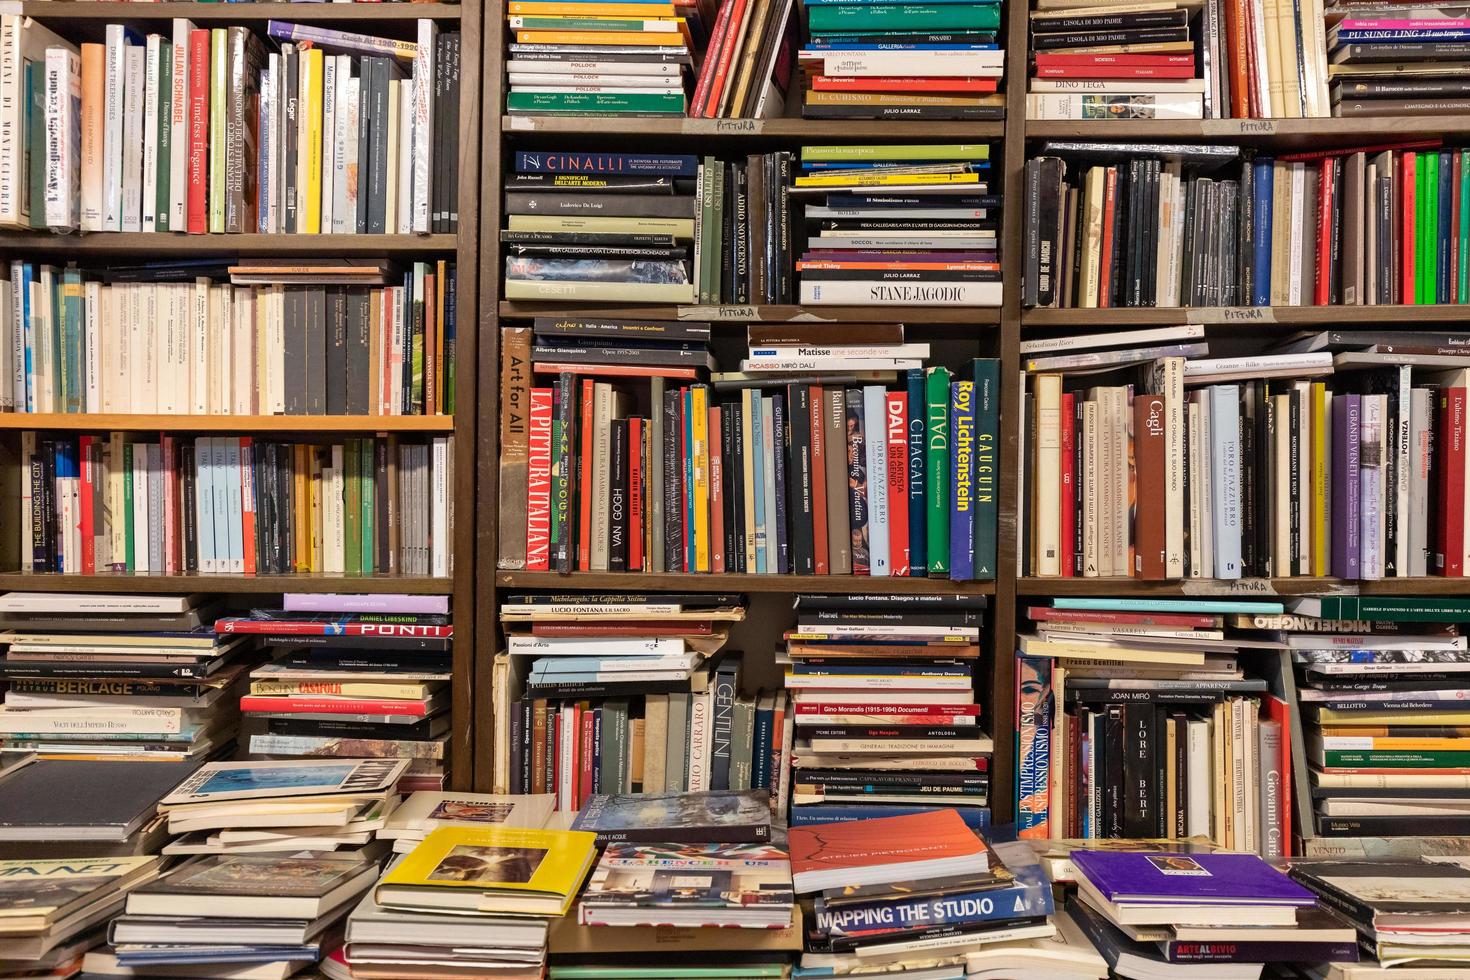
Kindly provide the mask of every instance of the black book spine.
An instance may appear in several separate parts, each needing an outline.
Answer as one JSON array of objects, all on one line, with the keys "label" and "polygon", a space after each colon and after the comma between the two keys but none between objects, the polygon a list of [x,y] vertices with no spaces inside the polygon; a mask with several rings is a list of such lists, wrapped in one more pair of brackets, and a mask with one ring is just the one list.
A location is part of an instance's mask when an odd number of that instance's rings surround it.
[{"label": "black book spine", "polygon": [[[42,454],[38,451],[32,454],[28,462],[29,468],[28,475],[31,487],[30,526],[29,530],[31,545],[31,572],[45,572],[50,570],[47,563],[46,544],[45,505],[46,496],[45,481],[45,467]],[[118,461],[118,465],[125,465],[122,461]],[[119,562],[124,556],[118,556]]]},{"label": "black book spine", "polygon": [[810,387],[802,384],[792,384],[787,386],[789,412],[785,427],[785,439],[791,480],[792,504],[790,515],[792,570],[794,574],[815,574],[815,558],[813,524],[810,409]]},{"label": "black book spine", "polygon": [[509,711],[510,722],[509,767],[510,786],[509,791],[513,794],[521,794],[527,792],[522,782],[522,764],[525,733],[523,729],[522,701],[516,700],[511,703]]},{"label": "black book spine", "polygon": [[1127,244],[1123,284],[1124,288],[1123,305],[1130,307],[1142,306],[1142,249],[1145,233],[1142,227],[1142,214],[1146,193],[1143,180],[1144,161],[1135,158],[1129,162],[1126,238],[1120,239]]},{"label": "black book spine", "polygon": [[445,127],[444,156],[447,162],[447,170],[444,191],[446,214],[445,233],[457,233],[459,222],[458,192],[459,188],[459,157],[460,121],[462,98],[462,33],[457,31],[444,35],[448,38],[447,53],[448,76],[447,81],[447,123]]},{"label": "black book spine", "polygon": [[371,362],[371,297],[368,290],[360,288],[345,289],[347,346],[346,369],[346,413],[353,415],[365,415],[370,413],[370,396],[374,379],[369,377]]},{"label": "black book spine", "polygon": [[[45,571],[61,572],[60,560],[63,556],[59,548],[56,485],[56,468],[57,442],[48,440],[43,443],[42,461],[43,467],[43,538]],[[136,487],[134,493],[147,492],[145,487]],[[126,472],[131,472],[131,465]]]},{"label": "black book spine", "polygon": [[1125,831],[1124,813],[1127,803],[1124,756],[1128,754],[1130,742],[1126,727],[1123,708],[1115,706],[1108,709],[1104,723],[1107,730],[1106,739],[1110,752],[1105,756],[1103,790],[1103,824],[1101,837],[1116,838],[1129,836]]},{"label": "black book spine", "polygon": [[745,305],[750,303],[750,259],[751,255],[749,231],[749,192],[747,180],[747,166],[738,160],[733,165],[735,169],[734,228],[734,260],[735,304]]},{"label": "black book spine", "polygon": [[1186,838],[1189,819],[1189,795],[1188,788],[1190,784],[1188,733],[1188,717],[1177,713],[1168,720],[1174,727],[1176,735],[1175,763],[1176,775],[1176,789],[1175,812],[1171,815],[1174,822],[1174,837],[1181,839]]},{"label": "black book spine", "polygon": [[1160,207],[1161,161],[1154,159],[1147,161],[1147,184],[1149,196],[1145,222],[1146,238],[1143,257],[1144,285],[1141,305],[1148,307],[1157,306],[1158,276],[1157,252],[1159,236],[1162,230]]},{"label": "black book spine", "polygon": [[1327,164],[1332,167],[1332,178],[1337,200],[1329,215],[1330,224],[1329,263],[1327,267],[1329,274],[1329,303],[1336,305],[1342,303],[1342,284],[1343,276],[1342,247],[1343,225],[1345,209],[1341,200],[1344,188],[1343,179],[1343,157],[1331,157]]},{"label": "black book spine", "polygon": [[[1167,838],[1176,814],[1167,807],[1166,791],[1169,771],[1174,766],[1174,759],[1168,752],[1167,736],[1169,731],[1170,721],[1167,709],[1156,705],[1149,720],[1153,733],[1154,759],[1155,764],[1152,774],[1152,783],[1156,830],[1155,837]],[[1176,799],[1180,785],[1176,783]]]},{"label": "black book spine", "polygon": [[534,703],[532,699],[524,698],[518,703],[522,717],[522,739],[523,745],[520,760],[520,779],[523,793],[531,792],[534,775],[532,769],[534,754],[533,740],[534,734]]},{"label": "black book spine", "polygon": [[849,497],[850,526],[852,530],[852,569],[854,574],[868,574],[870,569],[867,490],[863,392],[861,387],[845,390],[848,439],[846,448]]},{"label": "black book spine", "polygon": [[1256,519],[1254,530],[1258,575],[1269,578],[1273,573],[1274,509],[1271,505],[1274,491],[1274,415],[1270,395],[1270,385],[1266,380],[1253,382],[1254,390],[1256,435],[1255,442],[1258,465],[1255,474]]},{"label": "black book spine", "polygon": [[1130,198],[1131,187],[1124,168],[1116,168],[1116,187],[1112,208],[1113,226],[1114,230],[1110,266],[1110,305],[1115,307],[1124,305],[1125,292],[1123,285],[1125,247],[1132,229],[1127,219],[1127,203]]},{"label": "black book spine", "polygon": [[1302,448],[1300,436],[1301,406],[1300,392],[1293,386],[1288,395],[1288,458],[1285,462],[1288,467],[1290,545],[1289,564],[1285,574],[1294,575],[1304,574],[1303,565],[1307,554],[1302,546],[1302,531],[1299,508],[1303,489],[1300,478],[1300,463]]},{"label": "black book spine", "polygon": [[[1075,577],[1083,577],[1085,568],[1085,539],[1086,523],[1085,494],[1090,476],[1085,471],[1085,447],[1083,419],[1085,399],[1079,395],[1074,401],[1073,490],[1074,521],[1071,531],[1073,538],[1073,568]],[[1184,500],[1190,499],[1186,488]]]},{"label": "black book spine", "polygon": [[430,201],[430,231],[441,234],[444,230],[443,192],[446,162],[443,145],[446,118],[445,109],[447,75],[446,66],[447,34],[438,32],[435,36],[434,71],[433,85],[434,93],[431,125],[433,149],[433,172],[431,176]]},{"label": "black book spine", "polygon": [[768,516],[768,547],[772,547],[777,574],[791,574],[791,537],[788,523],[790,510],[787,496],[789,480],[787,462],[786,439],[788,404],[784,395],[778,391],[772,395],[772,431],[774,475],[773,474],[776,511],[774,517]]},{"label": "black book spine", "polygon": [[666,572],[684,572],[683,526],[684,502],[680,446],[682,433],[680,403],[681,399],[678,390],[665,391],[663,408],[664,418],[664,444],[663,448],[664,486],[665,540]]},{"label": "black book spine", "polygon": [[339,287],[327,287],[324,294],[326,320],[325,339],[325,414],[342,415],[347,413],[348,385],[348,327],[345,290]]},{"label": "black book spine", "polygon": [[791,303],[794,297],[793,281],[795,244],[793,240],[794,231],[790,219],[791,212],[790,189],[792,178],[792,153],[783,151],[776,154],[777,220],[778,235],[776,252],[777,270],[779,287],[775,299],[777,303]]},{"label": "black book spine", "polygon": [[1155,734],[1153,728],[1154,707],[1150,704],[1128,703],[1121,708],[1123,722],[1125,726],[1123,772],[1125,790],[1122,821],[1123,837],[1145,838],[1157,835],[1156,802],[1153,787],[1153,774],[1155,766]]},{"label": "black book spine", "polygon": [[1359,949],[1356,941],[1335,942],[1329,941],[1295,941],[1277,942],[1261,940],[1255,941],[1207,942],[1170,940],[1163,944],[1166,959],[1172,963],[1334,962],[1357,962]]},{"label": "black book spine", "polygon": [[1185,180],[1184,228],[1182,238],[1181,275],[1180,297],[1182,305],[1198,305],[1195,289],[1197,280],[1196,269],[1195,240],[1196,228],[1198,224],[1196,213],[1198,202],[1199,180]]},{"label": "black book spine", "polygon": [[628,478],[629,470],[628,447],[628,425],[626,419],[614,419],[611,423],[609,446],[610,490],[608,525],[609,529],[609,571],[626,571],[628,558]]},{"label": "black book spine", "polygon": [[359,64],[359,135],[357,151],[357,160],[359,187],[354,218],[357,234],[367,234],[370,190],[368,180],[371,164],[371,149],[373,145],[375,122],[372,115],[375,102],[374,89],[377,83],[376,73],[372,69],[371,58],[362,58]]},{"label": "black book spine", "polygon": [[[387,58],[364,58],[364,72],[371,61],[374,75],[371,111],[372,123],[369,150],[367,229],[370,234],[386,234],[386,214],[388,155],[390,151],[397,153],[397,147],[389,148],[387,139],[388,85],[397,83],[391,71],[391,61]],[[399,208],[408,206],[406,202],[399,202]]]},{"label": "black book spine", "polygon": [[284,375],[284,405],[285,415],[306,415],[306,288],[287,286],[284,291],[284,349],[283,353]]},{"label": "black book spine", "polygon": [[1040,256],[1043,249],[1042,239],[1045,234],[1041,194],[1043,159],[1035,158],[1026,161],[1024,175],[1026,191],[1025,201],[1027,212],[1027,231],[1025,243],[1025,260],[1023,280],[1023,306],[1035,306],[1044,305],[1041,299],[1041,265]]},{"label": "black book spine", "polygon": [[318,415],[327,413],[328,304],[326,288],[318,286],[307,290],[306,377],[306,414]]},{"label": "black book spine", "polygon": [[280,176],[285,182],[283,232],[296,233],[299,229],[298,201],[299,197],[296,164],[298,146],[299,88],[298,70],[299,56],[294,45],[284,45],[282,54],[281,67],[284,79],[285,120],[284,131],[284,173]]},{"label": "black book spine", "polygon": [[1237,226],[1238,256],[1238,290],[1233,305],[1252,305],[1251,298],[1254,294],[1254,284],[1255,178],[1254,168],[1248,160],[1242,167],[1240,199],[1240,219]]},{"label": "black book spine", "polygon": [[195,573],[198,569],[196,512],[196,481],[195,448],[192,440],[184,440],[180,446],[179,455],[180,492],[180,526],[182,537],[181,549],[182,565],[185,573]]},{"label": "black book spine", "polygon": [[720,250],[721,262],[720,293],[719,301],[723,303],[732,303],[736,302],[737,288],[735,282],[735,224],[736,213],[734,163],[726,162],[722,178],[724,182],[724,204],[721,210]]}]

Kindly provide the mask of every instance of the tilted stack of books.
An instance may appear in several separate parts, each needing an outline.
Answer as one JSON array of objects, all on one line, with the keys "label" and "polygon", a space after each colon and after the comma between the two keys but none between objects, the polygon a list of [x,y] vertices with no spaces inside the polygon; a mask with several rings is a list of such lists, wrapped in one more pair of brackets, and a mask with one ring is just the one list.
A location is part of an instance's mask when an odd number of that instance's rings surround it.
[{"label": "tilted stack of books", "polygon": [[212,624],[220,606],[198,596],[11,593],[0,598],[6,649],[2,668],[8,686],[0,712],[0,734],[5,752],[34,751],[51,758],[201,760],[228,750],[234,743],[239,717],[237,707],[244,674],[257,659],[246,640],[216,635]]},{"label": "tilted stack of books", "polygon": [[1001,5],[997,2],[949,2],[937,5],[816,0],[805,5],[808,39],[799,56],[807,77],[802,114],[804,118],[933,119],[1003,119],[1005,99],[996,92],[1004,70],[1004,54],[998,43]]},{"label": "tilted stack of books", "polygon": [[442,788],[448,773],[450,655],[454,630],[449,621],[447,597],[287,595],[281,609],[256,609],[247,617],[225,617],[215,623],[221,636],[258,638],[274,659],[251,672],[249,691],[240,701],[241,712],[251,728],[247,751],[258,757],[382,758],[411,760],[401,785],[404,790]]},{"label": "tilted stack of books", "polygon": [[1007,844],[1005,859],[950,808],[927,813],[794,827],[789,831],[796,893],[813,895],[806,925],[806,947],[794,975],[804,977],[862,972],[860,967],[879,961],[893,977],[961,977],[967,954],[1052,936],[1056,932],[1048,918],[1054,910],[1051,887],[1025,844]]},{"label": "tilted stack of books", "polygon": [[1280,602],[1060,598],[1027,611],[1036,632],[1018,637],[1016,746],[1018,833],[1024,838],[1207,838],[1232,849],[1274,858],[1291,854],[1292,773],[1289,704],[1267,692],[1268,680],[1244,675],[1241,650],[1272,641],[1224,635],[1224,617],[1229,614],[1272,616],[1282,612]]},{"label": "tilted stack of books", "polygon": [[99,943],[110,919],[121,910],[128,892],[157,878],[163,862],[155,855],[96,859],[78,858],[0,861],[0,922],[5,927],[0,950],[7,974],[15,975],[21,971],[68,978],[80,972],[84,952]]},{"label": "tilted stack of books", "polygon": [[792,16],[793,0],[758,1],[736,0],[720,4],[707,49],[704,54],[689,112],[692,117],[721,118],[767,118],[783,116],[795,66],[795,37],[799,30],[796,19]]},{"label": "tilted stack of books", "polygon": [[1327,10],[1327,39],[1332,116],[1346,117],[1369,116],[1428,116],[1460,113],[1470,110],[1470,90],[1463,76],[1466,41],[1470,41],[1470,18],[1463,9],[1367,3],[1344,4],[1334,1]]},{"label": "tilted stack of books", "polygon": [[818,305],[1000,306],[1001,289],[996,217],[991,212],[1000,207],[999,195],[990,193],[990,148],[987,144],[803,146],[800,169],[790,192],[801,201],[808,224],[826,219],[859,219],[862,224],[840,223],[809,236],[797,267],[800,303]]},{"label": "tilted stack of books", "polygon": [[1222,114],[1215,77],[1221,70],[1218,49],[1196,62],[1195,53],[1218,5],[1211,0],[1198,11],[1191,5],[1164,0],[1143,6],[1099,4],[1071,7],[1060,2],[1040,4],[1030,15],[1033,76],[1027,99],[1027,118],[1038,120],[1165,119],[1219,118]]},{"label": "tilted stack of books", "polygon": [[512,0],[505,7],[510,44],[507,65],[506,112],[513,114],[640,116],[685,115],[688,67],[703,48],[709,32],[708,19],[713,13],[713,4],[694,0],[630,0],[573,7],[534,0]]},{"label": "tilted stack of books", "polygon": [[415,262],[403,269],[385,260],[321,260],[310,261],[164,262],[86,270],[14,260],[0,283],[0,410],[23,412],[274,415],[441,415],[454,413],[456,332],[455,263]]},{"label": "tilted stack of books", "polygon": [[797,807],[824,804],[923,804],[983,808],[988,804],[991,740],[985,732],[974,686],[985,597],[803,596],[797,598],[796,628],[785,635],[786,686],[791,693],[796,725],[792,803]]},{"label": "tilted stack of books", "polygon": [[[1313,787],[1317,849],[1308,841],[1308,854],[1323,855],[1357,847],[1364,856],[1418,856],[1424,843],[1415,838],[1454,838],[1463,828],[1470,805],[1464,790],[1470,770],[1470,713],[1463,704],[1470,690],[1470,654],[1459,624],[1466,616],[1466,603],[1458,598],[1364,598],[1365,605],[1325,597],[1295,600],[1275,635],[1289,648],[1296,671],[1306,755]],[[1375,840],[1402,837],[1402,842]],[[1463,837],[1456,851],[1465,851]]]},{"label": "tilted stack of books", "polygon": [[[8,104],[26,107],[22,121],[0,152],[7,180],[0,184],[0,226],[20,230],[222,233],[446,233],[458,230],[459,32],[440,32],[435,20],[419,20],[415,41],[380,38],[319,27],[270,21],[265,31],[281,48],[267,54],[265,42],[245,26],[198,29],[186,18],[173,19],[171,33],[140,36],[125,24],[107,24],[104,43],[69,44],[29,18],[7,13],[0,27],[21,43],[4,45],[0,74]],[[38,98],[22,99],[24,83]]]}]

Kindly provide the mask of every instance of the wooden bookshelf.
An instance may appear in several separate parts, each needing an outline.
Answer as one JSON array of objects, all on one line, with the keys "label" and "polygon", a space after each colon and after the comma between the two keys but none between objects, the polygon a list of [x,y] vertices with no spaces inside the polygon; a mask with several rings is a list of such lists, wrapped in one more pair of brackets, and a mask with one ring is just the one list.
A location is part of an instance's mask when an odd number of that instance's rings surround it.
[{"label": "wooden bookshelf", "polygon": [[[450,596],[456,630],[450,754],[451,786],[467,790],[475,781],[473,748],[476,718],[486,709],[475,700],[475,491],[478,297],[480,169],[481,71],[483,4],[399,3],[310,4],[273,2],[240,4],[197,2],[78,2],[74,0],[20,0],[17,7],[63,36],[77,42],[101,40],[107,23],[124,22],[143,30],[168,31],[167,21],[182,16],[202,26],[246,25],[263,34],[268,19],[299,21],[380,36],[412,39],[418,19],[436,19],[441,29],[462,32],[458,175],[459,231],[453,234],[311,235],[124,233],[57,234],[0,232],[0,262],[18,258],[101,267],[182,258],[289,257],[451,259],[456,263],[458,324],[456,351],[457,412],[452,416],[253,416],[0,414],[0,463],[13,468],[18,430],[224,432],[275,433],[327,437],[384,432],[453,436],[457,461],[451,499],[457,518],[451,548],[453,574],[447,577],[360,576],[317,574],[267,575],[60,575],[0,571],[0,589],[59,592],[266,594],[290,591],[321,593],[400,593]],[[0,537],[14,539],[8,509]],[[14,547],[5,548],[5,567],[14,568]]]}]

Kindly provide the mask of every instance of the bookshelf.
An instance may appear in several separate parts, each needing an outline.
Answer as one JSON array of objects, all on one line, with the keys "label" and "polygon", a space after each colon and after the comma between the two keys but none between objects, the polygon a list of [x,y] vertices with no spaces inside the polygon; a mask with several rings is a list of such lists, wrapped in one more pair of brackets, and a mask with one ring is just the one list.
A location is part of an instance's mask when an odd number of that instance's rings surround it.
[{"label": "bookshelf", "polygon": [[[459,404],[454,416],[279,416],[60,414],[7,414],[0,418],[0,477],[13,487],[20,478],[17,448],[22,430],[56,434],[117,431],[136,432],[279,434],[298,441],[333,442],[349,435],[452,436],[457,462],[448,501],[458,516],[450,546],[454,572],[448,577],[301,573],[283,575],[163,574],[26,574],[15,572],[17,523],[13,506],[0,514],[0,590],[134,593],[209,592],[248,601],[251,596],[289,591],[319,593],[400,593],[449,596],[456,629],[451,734],[451,786],[463,790],[473,785],[474,688],[469,682],[475,658],[473,619],[475,589],[474,524],[477,336],[479,145],[469,136],[460,139],[458,168],[459,232],[452,234],[308,235],[141,233],[56,234],[0,232],[0,262],[23,257],[61,264],[74,260],[82,266],[167,259],[258,257],[390,258],[402,261],[445,259],[456,262],[459,321],[456,358]],[[443,30],[460,30],[462,86],[458,121],[461,134],[477,133],[480,122],[482,5],[478,3],[305,4],[289,3],[217,4],[202,2],[123,3],[20,0],[18,9],[72,42],[100,41],[106,23],[125,23],[142,31],[167,32],[172,18],[189,18],[201,27],[246,26],[262,34],[269,19],[288,20],[389,37],[413,38],[418,19],[434,19]]]},{"label": "bookshelf", "polygon": [[[1002,122],[765,119],[751,120],[532,117],[503,115],[505,24],[494,18],[484,26],[485,112],[481,213],[481,319],[487,324],[480,351],[479,456],[476,564],[485,578],[477,594],[477,686],[483,699],[491,684],[490,658],[500,642],[497,614],[500,594],[520,590],[728,590],[749,592],[753,603],[805,591],[934,594],[963,592],[991,597],[992,666],[988,710],[994,743],[991,808],[998,823],[1012,818],[1013,656],[1018,610],[1025,604],[1058,595],[1267,597],[1328,593],[1375,595],[1461,595],[1470,593],[1470,580],[1435,577],[1352,582],[1327,577],[1149,582],[1126,578],[1023,578],[1016,575],[1016,540],[1020,342],[1040,332],[1114,331],[1134,326],[1206,324],[1211,338],[1260,340],[1274,334],[1348,322],[1367,326],[1470,322],[1470,308],[1450,306],[1026,309],[1021,304],[1024,160],[1045,140],[1227,142],[1281,152],[1330,147],[1368,147],[1401,139],[1470,136],[1470,116],[1191,120],[1026,121],[1028,4],[1010,2],[1004,11],[1006,119]],[[991,583],[897,578],[528,572],[497,569],[498,340],[501,326],[527,324],[529,317],[594,313],[611,318],[630,316],[712,322],[716,350],[752,323],[804,320],[899,321],[927,340],[965,340],[1000,358],[1002,419],[998,575]],[[996,309],[760,306],[630,306],[501,301],[499,248],[501,169],[512,152],[519,148],[641,149],[698,154],[796,148],[804,142],[876,143],[998,140],[993,176],[1003,198],[1001,241],[1004,285],[1002,306]],[[477,778],[488,771],[492,748],[484,737],[476,739]],[[482,718],[480,733],[493,731],[492,719]],[[745,642],[747,660],[762,653]]]}]

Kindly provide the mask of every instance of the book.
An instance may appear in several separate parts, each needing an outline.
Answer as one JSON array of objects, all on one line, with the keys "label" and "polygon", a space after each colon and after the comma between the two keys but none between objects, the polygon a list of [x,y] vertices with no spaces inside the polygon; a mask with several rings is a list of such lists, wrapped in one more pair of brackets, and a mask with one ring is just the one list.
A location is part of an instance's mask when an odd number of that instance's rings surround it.
[{"label": "book", "polygon": [[570,829],[595,833],[599,843],[646,843],[677,842],[758,843],[770,840],[770,807],[768,793],[761,789],[620,796],[596,795],[586,800]]},{"label": "book", "polygon": [[[991,860],[988,848],[952,809],[934,814],[898,816],[836,824],[792,827],[789,836],[794,888],[798,894],[851,885],[882,884],[915,878],[968,873],[982,873],[990,868]],[[921,827],[925,828],[922,837],[909,836]]]},{"label": "book", "polygon": [[[656,844],[610,843],[604,851],[578,903],[579,920],[586,925],[649,925],[732,926],[755,929],[780,928],[790,923],[794,896],[791,890],[790,865],[784,850],[768,844]],[[700,890],[688,888],[687,884],[702,878],[723,883]],[[683,886],[678,896],[666,894],[666,886],[677,883]]]}]

